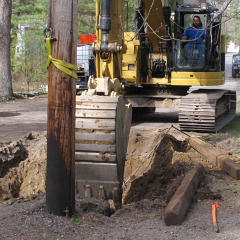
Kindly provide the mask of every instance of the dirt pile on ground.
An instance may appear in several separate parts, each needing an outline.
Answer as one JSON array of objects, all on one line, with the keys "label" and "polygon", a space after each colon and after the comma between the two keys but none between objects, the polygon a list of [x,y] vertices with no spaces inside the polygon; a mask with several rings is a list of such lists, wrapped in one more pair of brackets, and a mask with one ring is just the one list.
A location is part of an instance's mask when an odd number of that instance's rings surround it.
[{"label": "dirt pile on ground", "polygon": [[189,146],[187,136],[180,136],[181,134],[161,132],[138,130],[132,130],[130,136],[125,169],[125,176],[123,196],[123,203],[129,203],[145,199],[157,199],[161,198],[163,202],[167,203],[171,198],[180,184],[186,172],[191,169],[195,163],[199,162],[208,167],[207,160]]},{"label": "dirt pile on ground", "polygon": [[45,183],[46,161],[46,133],[31,132],[28,136],[23,139],[7,144],[0,144],[0,202],[10,199],[17,198],[27,198],[31,196],[34,196],[42,192],[45,192]]},{"label": "dirt pile on ground", "polygon": [[[181,182],[187,170],[191,168],[195,162],[201,162],[205,167],[209,167],[208,161],[189,146],[187,136],[182,136],[178,133],[171,133],[166,130],[150,129],[136,129],[132,128],[130,135],[126,162],[125,167],[123,191],[123,202],[126,203],[136,202],[145,199],[159,199],[163,202],[167,203]],[[0,144],[0,203],[9,199],[26,198],[37,195],[39,193],[45,192],[46,152],[46,133],[32,132],[22,139],[8,144]]]},{"label": "dirt pile on ground", "polygon": [[181,142],[168,134],[160,133],[156,134],[154,138],[151,136],[150,132],[131,132],[128,151],[125,172],[125,180],[123,198],[124,203],[128,203],[141,200],[142,199],[153,199],[165,195],[167,191],[167,187],[177,176],[181,176],[185,172],[185,167],[179,163],[172,164],[173,153],[178,150],[187,152],[188,145],[186,141]]}]

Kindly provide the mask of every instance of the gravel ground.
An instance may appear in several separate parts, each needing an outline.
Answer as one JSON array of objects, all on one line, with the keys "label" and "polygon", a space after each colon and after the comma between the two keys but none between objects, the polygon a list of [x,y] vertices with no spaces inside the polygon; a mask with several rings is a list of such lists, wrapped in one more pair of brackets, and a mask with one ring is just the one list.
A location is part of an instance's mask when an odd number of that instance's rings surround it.
[{"label": "gravel ground", "polygon": [[[166,206],[166,202],[160,196],[153,199],[143,199],[139,201],[124,205],[121,209],[112,212],[107,202],[96,201],[91,199],[87,200],[76,199],[76,214],[72,217],[60,217],[49,214],[46,208],[45,197],[45,193],[32,195],[31,189],[27,187],[29,192],[25,191],[25,197],[8,199],[0,204],[0,240],[13,240],[17,239],[24,240],[41,240],[45,239],[49,240],[64,239],[87,239],[91,240],[98,239],[125,239],[130,240],[147,239],[151,240],[155,239],[168,240],[205,240],[210,238],[213,240],[235,240],[240,239],[240,186],[239,182],[231,178],[219,170],[206,168],[206,176],[195,195],[194,200],[190,208],[182,225],[174,226],[166,226],[163,219],[164,210]],[[42,160],[38,158],[26,158],[23,162],[24,169],[20,172],[22,176],[26,176],[21,173],[27,173],[26,178],[22,177],[23,185],[27,186],[26,181],[28,175],[35,174],[35,181],[30,183],[36,186],[36,171],[31,167],[33,162],[37,161],[37,165],[42,166],[41,162],[46,160],[46,155]],[[213,227],[211,217],[211,205],[213,201],[221,202],[221,207],[217,209],[220,233],[215,233]],[[37,148],[45,149],[38,147],[37,136],[41,136],[39,143],[42,146],[45,134],[35,134],[36,137],[31,140],[26,140],[28,151],[35,150],[37,155]],[[154,142],[156,129],[146,133],[146,140],[134,141],[134,135],[132,141],[145,146],[147,140],[149,145],[144,148],[140,146],[144,152]],[[184,153],[179,152],[175,157],[175,161],[178,157],[184,158]],[[39,170],[39,182],[43,177],[42,170]],[[137,150],[133,145],[130,153]],[[139,129],[137,129],[136,137],[139,137]],[[142,154],[138,147],[138,156]],[[189,158],[195,158],[192,152]],[[30,166],[28,170],[26,166]]]},{"label": "gravel ground", "polygon": [[215,233],[211,222],[211,204],[213,200],[209,199],[200,200],[200,198],[194,202],[189,210],[185,220],[182,225],[174,226],[165,226],[163,219],[163,213],[164,209],[161,202],[157,199],[153,200],[144,200],[123,206],[123,208],[117,211],[110,217],[105,216],[93,207],[91,211],[81,209],[80,201],[77,201],[76,208],[76,216],[71,218],[54,216],[47,213],[44,194],[40,195],[35,199],[27,202],[17,202],[10,206],[0,206],[0,227],[1,239],[33,239],[37,240],[48,239],[87,239],[91,240],[98,239],[147,239],[151,240],[155,239],[170,240],[204,240],[208,239],[235,240],[240,239],[240,186],[238,182],[220,172],[211,172],[207,175],[207,179],[210,189],[217,191],[222,196],[221,203],[221,207],[217,209],[220,233]]}]

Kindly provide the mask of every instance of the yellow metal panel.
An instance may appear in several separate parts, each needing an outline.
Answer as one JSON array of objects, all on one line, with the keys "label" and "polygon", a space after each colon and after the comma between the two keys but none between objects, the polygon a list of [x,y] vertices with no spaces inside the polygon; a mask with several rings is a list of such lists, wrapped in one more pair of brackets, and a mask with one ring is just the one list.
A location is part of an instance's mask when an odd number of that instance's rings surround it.
[{"label": "yellow metal panel", "polygon": [[132,71],[128,70],[129,71],[122,71],[122,77],[127,80],[130,80],[136,82],[136,71]]},{"label": "yellow metal panel", "polygon": [[107,76],[111,78],[112,80],[113,76],[113,61],[110,61],[106,63],[106,71],[105,75],[103,76],[103,73],[102,75],[104,68],[105,70],[105,66],[103,65],[105,65],[103,61],[101,61],[100,64],[100,78],[104,77],[105,76]]},{"label": "yellow metal panel", "polygon": [[222,80],[220,81],[224,80],[225,76],[225,73],[223,72],[202,72],[201,75],[202,79],[218,79],[219,81]]},{"label": "yellow metal panel", "polygon": [[136,37],[136,33],[134,32],[124,32],[124,38],[125,44],[126,44],[130,43],[134,45],[138,45],[138,46],[140,45],[140,41],[135,38]]},{"label": "yellow metal panel", "polygon": [[[126,40],[124,43],[124,48],[122,56],[122,78],[128,81],[130,81],[136,83],[139,81],[139,58],[138,60],[139,41],[137,40],[127,42]],[[129,70],[129,64],[134,64],[134,70]],[[133,36],[135,35],[131,34],[127,37],[135,37]]]},{"label": "yellow metal panel", "polygon": [[135,39],[135,34],[136,36],[135,32],[124,32],[124,40],[127,41],[131,41]]},{"label": "yellow metal panel", "polygon": [[122,59],[123,62],[128,63],[135,63],[137,61],[136,57],[138,56],[134,55],[123,54]]},{"label": "yellow metal panel", "polygon": [[170,81],[169,83],[168,78],[152,78],[151,80],[150,78],[149,84],[153,84],[166,85],[170,85]]},{"label": "yellow metal panel", "polygon": [[[136,69],[136,64],[134,63],[123,63],[122,66],[122,71],[126,71],[130,70],[131,71],[135,71]],[[131,65],[131,68],[133,69],[129,69],[129,64],[134,65],[134,70]]]},{"label": "yellow metal panel", "polygon": [[[121,73],[121,61],[118,59],[118,62],[116,58],[120,58],[117,54],[117,56],[115,56],[115,60],[113,60],[113,54],[111,54],[111,59],[110,57],[109,61],[105,62],[102,60],[100,58],[99,54],[97,54],[95,60],[96,58],[96,74],[98,78],[109,77],[112,79],[114,78],[118,78]],[[105,68],[105,73],[103,76],[103,71]]]},{"label": "yellow metal panel", "polygon": [[122,66],[122,71],[128,71],[128,64],[125,65],[124,63]]},{"label": "yellow metal panel", "polygon": [[172,72],[171,79],[171,85],[191,86],[207,86],[220,85],[224,84],[224,78],[225,80],[224,72]]},{"label": "yellow metal panel", "polygon": [[129,44],[127,45],[126,54],[135,54],[135,46],[131,44]]}]

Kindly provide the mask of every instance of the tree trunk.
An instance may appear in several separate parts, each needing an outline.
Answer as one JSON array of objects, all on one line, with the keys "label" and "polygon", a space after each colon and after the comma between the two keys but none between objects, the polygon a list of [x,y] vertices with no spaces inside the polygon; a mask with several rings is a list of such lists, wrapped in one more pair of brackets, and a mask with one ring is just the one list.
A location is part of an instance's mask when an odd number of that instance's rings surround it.
[{"label": "tree trunk", "polygon": [[0,51],[1,55],[0,60],[0,97],[12,96],[13,92],[12,91],[11,72],[10,51],[10,36],[11,18],[12,4],[12,0],[1,0],[0,3],[0,30],[1,28],[0,35]]}]

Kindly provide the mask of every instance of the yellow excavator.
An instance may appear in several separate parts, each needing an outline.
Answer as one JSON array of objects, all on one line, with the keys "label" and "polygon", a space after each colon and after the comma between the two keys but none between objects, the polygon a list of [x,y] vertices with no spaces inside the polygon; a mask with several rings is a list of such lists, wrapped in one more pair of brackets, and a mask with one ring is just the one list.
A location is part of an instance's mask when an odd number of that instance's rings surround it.
[{"label": "yellow excavator", "polygon": [[[90,197],[98,197],[102,199],[113,199],[117,206],[121,203],[121,198],[125,157],[132,116],[135,117],[161,106],[178,108],[180,130],[189,131],[214,132],[219,130],[234,118],[236,107],[236,95],[235,91],[204,88],[196,91],[189,92],[189,88],[193,86],[213,86],[225,84],[225,39],[221,32],[221,11],[210,5],[203,0],[197,0],[191,1],[183,0],[182,5],[177,6],[173,9],[159,0],[138,0],[135,7],[134,32],[124,32],[124,0],[96,0],[96,33],[97,39],[93,46],[96,69],[96,77],[90,77],[88,84],[88,90],[76,99],[76,190],[81,196]],[[205,39],[204,47],[200,48],[194,44],[198,38],[191,40],[182,39],[184,32],[192,23],[193,16],[197,16],[201,20]],[[192,41],[191,49],[186,50],[188,44]]]}]

